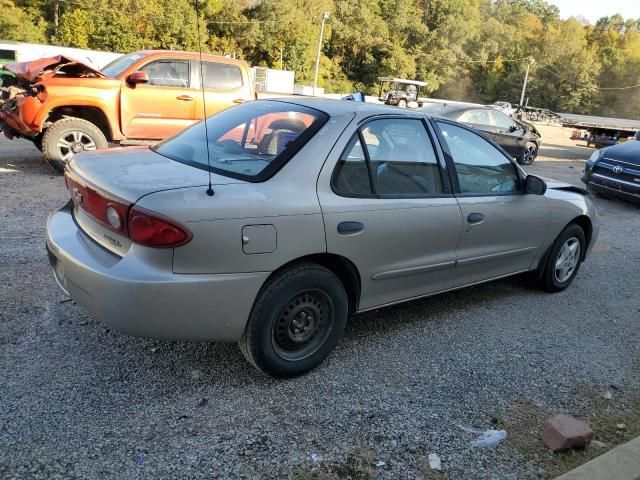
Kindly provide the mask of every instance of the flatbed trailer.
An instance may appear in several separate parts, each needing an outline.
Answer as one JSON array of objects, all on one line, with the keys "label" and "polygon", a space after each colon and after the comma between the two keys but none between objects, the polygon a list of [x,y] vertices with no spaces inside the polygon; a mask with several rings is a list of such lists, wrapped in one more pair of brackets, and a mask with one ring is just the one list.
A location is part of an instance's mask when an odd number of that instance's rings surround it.
[{"label": "flatbed trailer", "polygon": [[588,147],[593,146],[597,148],[613,145],[635,135],[640,129],[640,120],[635,120],[571,114],[560,113],[562,127],[572,128],[575,129],[572,139],[585,141]]}]

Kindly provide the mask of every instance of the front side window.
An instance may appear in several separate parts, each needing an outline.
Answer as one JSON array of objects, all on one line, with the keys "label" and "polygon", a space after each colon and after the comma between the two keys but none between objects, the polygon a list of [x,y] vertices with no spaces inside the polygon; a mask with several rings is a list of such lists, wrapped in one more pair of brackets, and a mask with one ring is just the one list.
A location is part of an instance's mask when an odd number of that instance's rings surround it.
[{"label": "front side window", "polygon": [[205,122],[202,121],[153,147],[156,152],[177,161],[208,170],[207,143],[209,148],[211,171],[234,178],[244,179],[250,181],[261,181],[272,175],[308,141],[322,126],[329,117],[322,112],[306,107],[283,102],[271,101],[255,101],[224,110],[206,119],[206,129],[209,137],[205,136]]},{"label": "front side window", "polygon": [[482,195],[497,194],[512,194],[520,191],[520,183],[518,174],[515,166],[503,153],[479,135],[467,129],[444,122],[437,122],[453,158],[461,193]]},{"label": "front side window", "polygon": [[440,171],[435,151],[422,121],[418,119],[382,119],[369,122],[352,139],[337,165],[333,181],[335,193],[350,195],[374,194],[379,196],[404,197],[417,197],[441,194],[443,189]]},{"label": "front side window", "polygon": [[204,87],[208,89],[227,90],[241,88],[243,84],[241,71],[239,67],[235,65],[222,63],[208,62],[203,62],[203,73]]},{"label": "front side window", "polygon": [[165,60],[160,60],[149,63],[139,70],[148,73],[149,79],[148,85],[185,88],[189,87],[189,61]]},{"label": "front side window", "polygon": [[513,120],[506,115],[500,112],[492,112],[492,115],[495,126],[507,130],[511,129],[514,124]]}]

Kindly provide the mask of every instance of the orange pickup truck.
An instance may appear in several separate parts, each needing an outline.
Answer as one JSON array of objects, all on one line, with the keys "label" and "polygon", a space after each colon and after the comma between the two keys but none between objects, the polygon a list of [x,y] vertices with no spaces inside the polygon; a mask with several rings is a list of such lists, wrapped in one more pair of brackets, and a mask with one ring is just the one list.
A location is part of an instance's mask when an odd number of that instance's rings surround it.
[{"label": "orange pickup truck", "polygon": [[15,75],[11,85],[3,85],[0,94],[0,129],[8,138],[19,137],[30,139],[43,153],[46,160],[56,169],[62,171],[67,161],[80,151],[106,148],[109,141],[123,145],[149,143],[166,138],[204,117],[205,107],[207,116],[232,105],[254,99],[255,93],[248,65],[240,60],[211,55],[202,55],[202,71],[198,53],[173,51],[141,51],[119,57],[100,71],[72,59],[61,56],[3,66]]}]

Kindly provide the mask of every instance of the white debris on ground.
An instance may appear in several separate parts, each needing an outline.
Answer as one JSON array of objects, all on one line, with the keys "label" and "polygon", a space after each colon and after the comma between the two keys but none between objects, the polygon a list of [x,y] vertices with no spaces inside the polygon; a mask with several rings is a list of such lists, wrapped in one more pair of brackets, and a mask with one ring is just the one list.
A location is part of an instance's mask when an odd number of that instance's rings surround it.
[{"label": "white debris on ground", "polygon": [[440,457],[436,454],[432,453],[428,455],[428,459],[430,468],[436,470],[440,471],[441,469],[441,461]]},{"label": "white debris on ground", "polygon": [[471,445],[475,447],[484,448],[492,448],[496,447],[499,443],[507,437],[507,432],[504,430],[498,430],[488,429],[475,439],[471,441]]}]

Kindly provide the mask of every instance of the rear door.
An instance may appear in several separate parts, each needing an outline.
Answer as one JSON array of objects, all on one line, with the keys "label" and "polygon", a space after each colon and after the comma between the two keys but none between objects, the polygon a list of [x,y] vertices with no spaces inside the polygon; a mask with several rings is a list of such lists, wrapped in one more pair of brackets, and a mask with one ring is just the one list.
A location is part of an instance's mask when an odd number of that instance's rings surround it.
[{"label": "rear door", "polygon": [[204,60],[202,64],[202,73],[199,69],[199,61],[194,61],[194,84],[200,88],[199,94],[196,98],[195,113],[197,120],[204,118],[204,111],[201,84],[201,76],[204,83],[204,102],[206,106],[206,117],[232,106],[252,99],[251,94],[252,90],[251,79],[247,77],[246,71],[239,64]]},{"label": "rear door", "polygon": [[184,59],[166,58],[153,60],[141,67],[139,71],[147,72],[149,79],[149,83],[132,86],[123,81],[121,92],[121,117],[123,133],[127,138],[136,139],[162,139],[177,133],[193,123],[195,119],[195,102],[198,91],[192,84],[192,79],[190,61]]},{"label": "rear door", "polygon": [[453,195],[443,162],[439,157],[428,126],[421,118],[404,118],[373,119],[342,136],[322,170],[318,183],[318,193],[325,224],[327,251],[347,258],[355,264],[361,276],[361,310],[431,293],[442,289],[455,268],[455,247],[461,234],[462,222],[460,209]]},{"label": "rear door", "polygon": [[550,214],[547,199],[539,195],[524,194],[520,171],[512,160],[480,135],[470,129],[438,119],[435,123],[446,156],[451,166],[453,188],[461,208],[463,223],[462,233],[456,250],[457,266],[453,286],[460,286],[529,270],[548,233]]}]

